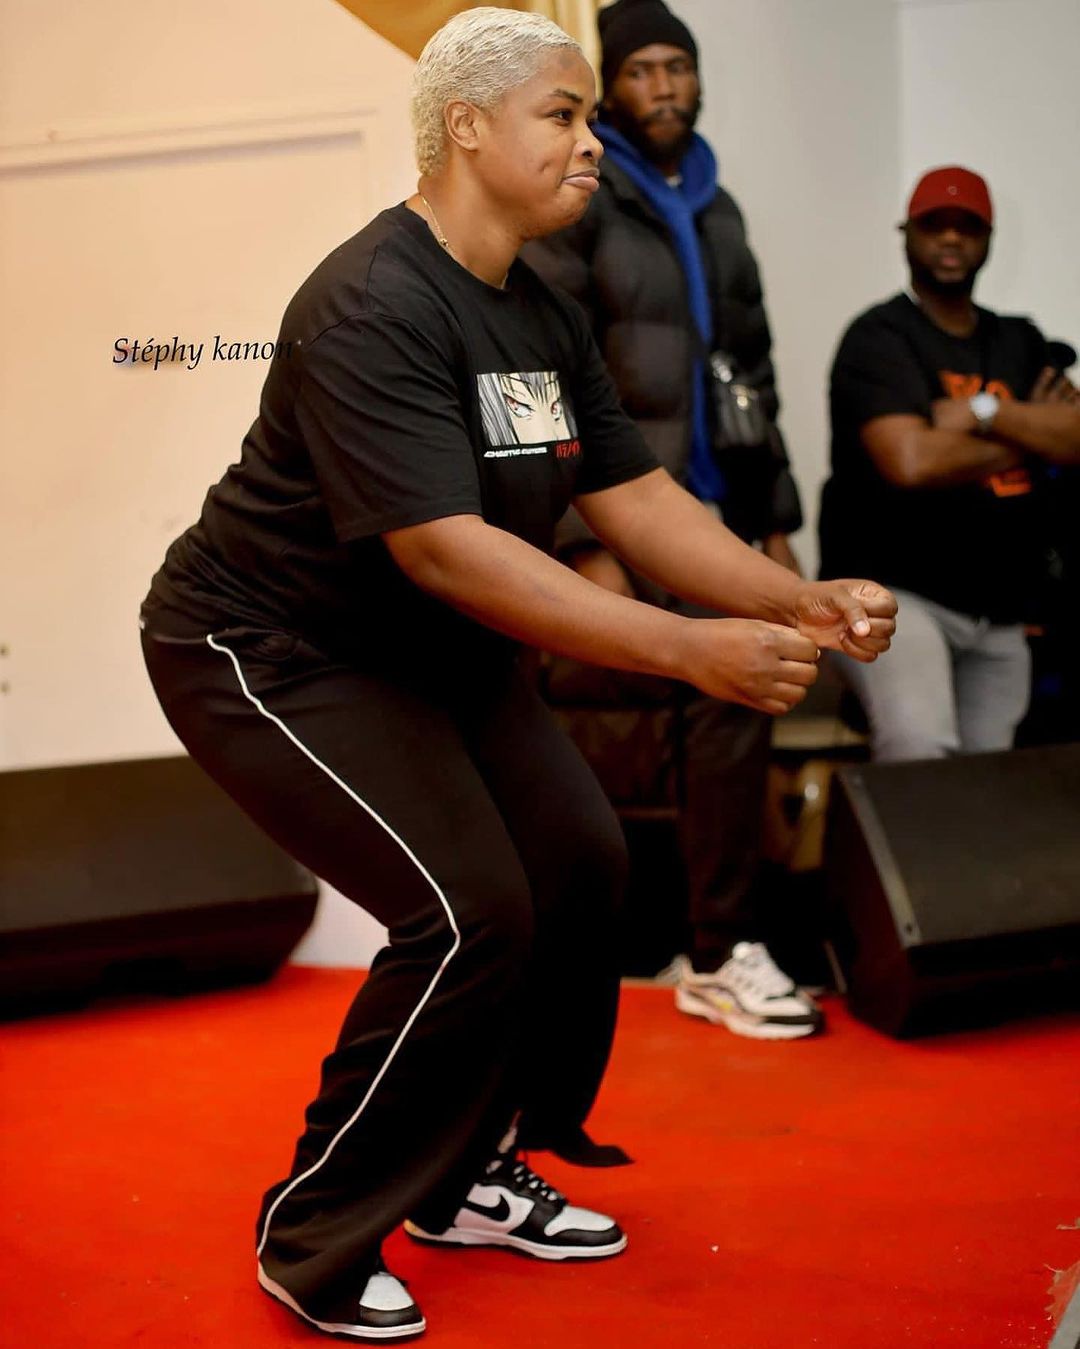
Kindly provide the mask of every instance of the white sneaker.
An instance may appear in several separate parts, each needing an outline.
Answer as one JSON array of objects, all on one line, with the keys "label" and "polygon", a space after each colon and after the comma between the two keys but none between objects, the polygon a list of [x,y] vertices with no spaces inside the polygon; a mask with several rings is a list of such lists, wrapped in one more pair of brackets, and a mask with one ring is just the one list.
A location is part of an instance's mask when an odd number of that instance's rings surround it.
[{"label": "white sneaker", "polygon": [[627,1246],[627,1238],[612,1217],[575,1206],[512,1154],[498,1156],[487,1166],[483,1179],[472,1187],[452,1224],[441,1232],[429,1231],[410,1219],[404,1225],[406,1233],[416,1241],[427,1244],[459,1246],[504,1247],[532,1257],[549,1260],[580,1260],[604,1258],[620,1253]]},{"label": "white sneaker", "polygon": [[686,956],[677,957],[679,977],[675,992],[675,1004],[679,1010],[725,1026],[734,1033],[755,1038],[786,1039],[808,1036],[822,1029],[824,1021],[820,1008],[775,964],[763,943],[740,942],[734,947],[731,957],[714,973],[696,973]]},{"label": "white sneaker", "polygon": [[370,1341],[396,1339],[416,1336],[424,1332],[426,1325],[425,1319],[402,1282],[389,1272],[380,1260],[375,1272],[369,1277],[360,1293],[331,1307],[320,1308],[317,1313],[304,1308],[279,1284],[268,1276],[260,1263],[257,1268],[258,1282],[265,1291],[288,1307],[312,1326],[330,1335]]}]

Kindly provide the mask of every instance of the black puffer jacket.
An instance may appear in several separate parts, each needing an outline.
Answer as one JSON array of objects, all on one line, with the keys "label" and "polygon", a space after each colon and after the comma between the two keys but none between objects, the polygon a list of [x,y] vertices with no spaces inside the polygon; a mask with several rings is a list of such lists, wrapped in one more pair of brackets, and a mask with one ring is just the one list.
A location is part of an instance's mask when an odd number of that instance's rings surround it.
[{"label": "black puffer jacket", "polygon": [[[564,288],[583,305],[625,407],[660,460],[678,481],[685,482],[691,443],[692,363],[702,351],[690,310],[685,278],[666,225],[624,172],[606,160],[601,163],[601,185],[580,223],[567,230],[526,246],[521,256],[551,284]],[[746,380],[758,389],[773,427],[768,468],[740,478],[737,470],[727,472],[728,497],[723,506],[724,520],[744,538],[755,539],[774,532],[791,533],[803,523],[799,499],[775,419],[778,408],[769,332],[757,265],[748,245],[742,216],[732,197],[722,189],[697,218],[713,306],[714,346],[733,354]],[[559,542],[563,554],[590,535],[572,511],[560,531]]]}]

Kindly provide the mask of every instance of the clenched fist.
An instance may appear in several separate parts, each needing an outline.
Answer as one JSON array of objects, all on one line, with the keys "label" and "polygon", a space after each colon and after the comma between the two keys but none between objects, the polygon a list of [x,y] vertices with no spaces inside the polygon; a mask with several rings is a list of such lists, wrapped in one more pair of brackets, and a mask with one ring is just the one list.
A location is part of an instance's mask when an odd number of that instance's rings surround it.
[{"label": "clenched fist", "polygon": [[783,714],[803,700],[817,676],[818,643],[790,627],[751,619],[688,619],[686,624],[681,676],[712,697],[743,704],[774,715]]},{"label": "clenched fist", "polygon": [[896,624],[897,603],[890,591],[872,581],[845,579],[806,584],[796,595],[793,618],[797,630],[822,648],[838,650],[864,663],[871,662],[888,649]]}]

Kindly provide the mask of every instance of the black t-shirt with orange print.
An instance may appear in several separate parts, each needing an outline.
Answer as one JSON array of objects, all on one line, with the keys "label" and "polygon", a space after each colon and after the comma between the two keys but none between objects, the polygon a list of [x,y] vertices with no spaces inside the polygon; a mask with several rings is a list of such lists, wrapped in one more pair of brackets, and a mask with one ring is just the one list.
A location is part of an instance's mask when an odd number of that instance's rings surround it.
[{"label": "black t-shirt with orange print", "polygon": [[875,417],[903,414],[930,418],[932,402],[941,397],[967,398],[983,389],[1006,398],[1027,399],[1045,360],[1046,339],[1027,318],[1001,316],[979,307],[976,331],[962,339],[942,331],[907,294],[900,294],[856,317],[841,341],[831,373],[832,473],[823,490],[820,529],[823,577],[868,576],[887,585],[911,591],[960,612],[1004,624],[1030,619],[1042,548],[1040,466],[1034,458],[1028,466],[966,485],[912,489],[894,486],[881,475],[860,440],[862,427]]}]

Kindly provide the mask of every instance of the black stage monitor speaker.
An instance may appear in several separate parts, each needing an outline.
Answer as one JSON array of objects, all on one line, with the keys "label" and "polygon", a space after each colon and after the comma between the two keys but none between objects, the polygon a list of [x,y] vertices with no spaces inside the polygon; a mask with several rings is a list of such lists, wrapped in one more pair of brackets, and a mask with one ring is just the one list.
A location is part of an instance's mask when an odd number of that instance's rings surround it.
[{"label": "black stage monitor speaker", "polygon": [[1066,745],[914,763],[858,766],[841,769],[832,785],[826,835],[825,868],[830,899],[841,917],[835,947],[854,1014],[889,1034],[904,1035],[1046,1005],[1080,1005],[1080,745]]},{"label": "black stage monitor speaker", "polygon": [[124,989],[158,990],[269,977],[310,925],[318,896],[315,879],[272,843],[188,757],[168,757],[0,773],[0,1009],[10,1014],[78,1000],[100,991]]}]

